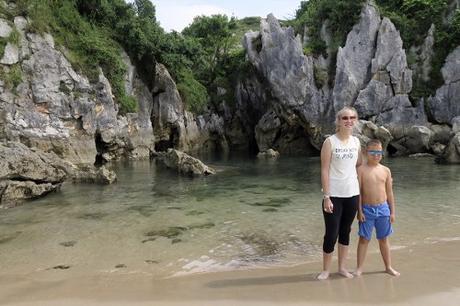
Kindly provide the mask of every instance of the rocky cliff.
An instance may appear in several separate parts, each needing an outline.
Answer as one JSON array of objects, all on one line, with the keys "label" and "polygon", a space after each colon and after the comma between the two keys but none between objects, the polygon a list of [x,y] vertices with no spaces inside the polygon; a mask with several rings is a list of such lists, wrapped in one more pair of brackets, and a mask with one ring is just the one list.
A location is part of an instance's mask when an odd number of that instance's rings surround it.
[{"label": "rocky cliff", "polygon": [[[352,106],[357,109],[362,121],[358,132],[363,140],[372,137],[378,137],[388,144],[388,151],[395,156],[423,152],[435,153],[447,162],[459,162],[458,140],[453,126],[460,114],[458,99],[459,91],[459,70],[460,51],[459,47],[449,55],[442,70],[445,83],[437,92],[435,96],[410,102],[409,95],[412,89],[412,69],[408,66],[406,55],[399,32],[388,18],[382,18],[373,1],[368,1],[363,7],[359,21],[348,34],[345,45],[338,49],[335,75],[331,88],[327,84],[318,89],[319,72],[329,69],[330,60],[303,54],[303,43],[291,28],[282,27],[273,15],[269,15],[260,25],[260,31],[247,33],[243,39],[248,59],[255,68],[261,84],[265,84],[267,95],[272,97],[263,115],[259,117],[255,130],[257,145],[262,149],[273,147],[280,151],[289,151],[290,145],[295,147],[299,144],[286,144],[282,147],[276,139],[293,137],[294,133],[299,133],[307,140],[318,150],[325,136],[333,132],[333,114],[345,105]],[[418,70],[422,78],[427,76],[429,71],[430,49],[432,45],[433,28],[431,28],[422,46],[413,49],[424,49]],[[325,43],[328,44],[327,22],[322,30]],[[362,126],[368,127],[363,135]]]},{"label": "rocky cliff", "polygon": [[[97,80],[92,80],[75,70],[67,59],[65,46],[57,46],[51,34],[41,35],[27,31],[29,21],[18,15],[13,21],[0,19],[0,37],[6,40],[15,32],[19,37],[18,43],[8,41],[0,60],[0,140],[6,147],[1,149],[11,170],[25,163],[25,159],[9,157],[14,148],[24,153],[27,148],[31,148],[40,156],[44,154],[52,154],[53,158],[68,164],[67,171],[57,180],[50,176],[44,174],[38,180],[41,190],[37,192],[37,180],[23,176],[18,177],[7,171],[0,175],[1,184],[0,197],[12,199],[11,186],[19,181],[29,189],[24,192],[34,197],[56,189],[67,178],[75,177],[71,167],[83,164],[102,164],[106,162],[126,158],[130,159],[147,158],[155,151],[173,148],[189,152],[213,150],[217,147],[226,150],[227,144],[224,137],[224,127],[222,118],[214,114],[205,115],[197,117],[186,110],[173,80],[163,65],[157,63],[154,87],[152,91],[142,82],[128,56],[121,50],[126,67],[125,84],[125,91],[137,101],[139,110],[135,113],[121,114],[109,82],[100,69]],[[40,164],[36,162],[29,167]]]}]

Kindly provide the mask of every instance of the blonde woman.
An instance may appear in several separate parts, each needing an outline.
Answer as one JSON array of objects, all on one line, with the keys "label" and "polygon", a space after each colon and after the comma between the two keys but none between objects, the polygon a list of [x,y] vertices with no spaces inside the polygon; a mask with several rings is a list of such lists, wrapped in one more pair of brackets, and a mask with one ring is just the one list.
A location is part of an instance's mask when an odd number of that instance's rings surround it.
[{"label": "blonde woman", "polygon": [[325,227],[325,232],[323,246],[323,271],[316,277],[320,280],[326,280],[329,276],[333,253],[336,242],[338,238],[338,270],[341,275],[348,278],[354,277],[346,268],[346,261],[348,254],[348,249],[351,226],[356,215],[359,201],[359,186],[356,168],[360,165],[362,160],[360,143],[358,138],[352,135],[353,129],[358,119],[357,111],[351,107],[345,107],[336,114],[336,133],[326,139],[323,144],[321,151],[321,180],[323,195],[323,200],[322,204]]}]

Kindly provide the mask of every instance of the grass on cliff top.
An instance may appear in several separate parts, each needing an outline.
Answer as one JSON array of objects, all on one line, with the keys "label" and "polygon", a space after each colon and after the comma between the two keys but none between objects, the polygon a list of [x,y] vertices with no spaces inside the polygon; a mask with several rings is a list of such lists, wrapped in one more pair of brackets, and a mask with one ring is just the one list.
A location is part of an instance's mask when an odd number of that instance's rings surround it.
[{"label": "grass on cliff top", "polygon": [[105,75],[110,82],[116,100],[120,107],[120,113],[137,112],[137,102],[131,97],[127,96],[124,86],[124,76],[126,71],[126,67],[121,57],[121,47],[112,39],[109,31],[105,29],[95,26],[83,18],[76,8],[75,1],[67,0],[55,1],[33,0],[18,0],[13,11],[8,12],[10,16],[24,16],[29,17],[31,21],[26,31],[42,34],[46,32],[52,33],[58,45],[65,47],[64,53],[76,71],[86,75],[92,81],[98,80],[98,67],[101,67]]}]

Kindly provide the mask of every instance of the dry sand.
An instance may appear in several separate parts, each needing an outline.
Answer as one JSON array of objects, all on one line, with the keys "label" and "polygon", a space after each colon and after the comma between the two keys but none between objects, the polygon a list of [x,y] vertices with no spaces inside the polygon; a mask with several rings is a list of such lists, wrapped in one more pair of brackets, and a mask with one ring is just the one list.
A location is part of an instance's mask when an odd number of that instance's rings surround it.
[{"label": "dry sand", "polygon": [[[399,277],[393,277],[383,272],[383,267],[379,254],[369,254],[366,264],[364,276],[346,279],[334,273],[328,281],[317,281],[315,277],[321,266],[320,262],[304,264],[293,267],[210,273],[177,277],[158,280],[140,274],[76,276],[68,278],[69,271],[53,271],[43,277],[0,275],[0,305],[125,305],[207,306],[232,305],[415,305],[460,305],[460,240],[418,245],[393,251],[394,266],[403,274]],[[354,252],[349,261],[349,267],[354,267]]]}]

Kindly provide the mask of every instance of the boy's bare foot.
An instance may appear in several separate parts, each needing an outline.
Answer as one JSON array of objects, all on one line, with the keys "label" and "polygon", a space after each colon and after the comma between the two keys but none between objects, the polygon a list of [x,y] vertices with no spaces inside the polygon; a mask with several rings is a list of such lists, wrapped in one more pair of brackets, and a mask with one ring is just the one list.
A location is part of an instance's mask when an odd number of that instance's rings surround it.
[{"label": "boy's bare foot", "polygon": [[353,276],[361,276],[362,274],[362,270],[358,269],[356,271],[355,270],[353,274],[355,275]]},{"label": "boy's bare foot", "polygon": [[318,280],[326,280],[329,276],[329,272],[327,271],[322,271],[317,277]]},{"label": "boy's bare foot", "polygon": [[386,273],[387,273],[393,276],[400,276],[400,272],[399,272],[395,270],[391,267],[390,267],[386,269]]},{"label": "boy's bare foot", "polygon": [[339,274],[347,278],[353,278],[353,274],[352,274],[346,270],[339,270]]}]

